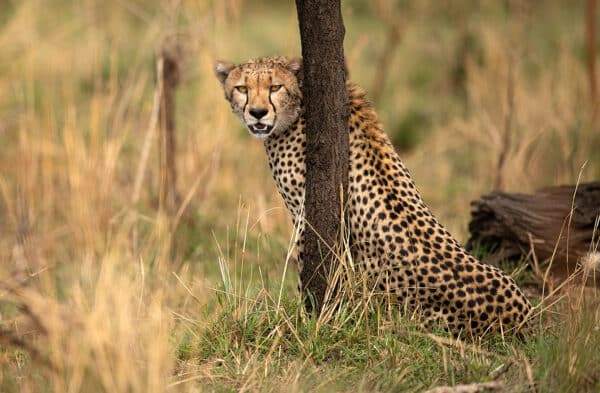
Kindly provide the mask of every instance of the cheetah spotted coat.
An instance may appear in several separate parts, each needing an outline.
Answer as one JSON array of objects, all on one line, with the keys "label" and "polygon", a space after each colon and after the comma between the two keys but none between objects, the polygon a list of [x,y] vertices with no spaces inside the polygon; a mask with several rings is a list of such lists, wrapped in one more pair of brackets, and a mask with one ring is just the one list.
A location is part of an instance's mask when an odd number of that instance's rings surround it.
[{"label": "cheetah spotted coat", "polygon": [[[501,330],[507,332],[524,324],[531,310],[531,305],[513,279],[499,269],[482,263],[469,254],[444,228],[425,205],[404,165],[383,130],[372,107],[361,89],[349,82],[347,88],[350,105],[349,130],[350,153],[347,219],[350,233],[351,254],[360,271],[366,273],[373,288],[402,306],[399,310],[417,311],[428,324],[440,322],[442,326],[455,336],[467,333],[476,337]],[[270,167],[278,189],[294,221],[303,229],[302,214],[305,184],[305,122],[302,108],[298,108],[298,116],[291,125],[263,139]],[[254,78],[275,79],[274,72],[285,73],[286,58],[262,58],[237,66],[245,77],[245,83]],[[301,268],[303,245],[301,235],[298,244],[299,263]],[[275,102],[269,110],[278,111]]]}]

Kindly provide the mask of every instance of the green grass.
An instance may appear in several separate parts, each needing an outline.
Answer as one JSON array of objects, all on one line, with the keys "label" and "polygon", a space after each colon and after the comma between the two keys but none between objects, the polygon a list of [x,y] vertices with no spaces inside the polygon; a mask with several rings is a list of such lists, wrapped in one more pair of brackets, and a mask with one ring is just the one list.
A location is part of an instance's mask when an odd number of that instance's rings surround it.
[{"label": "green grass", "polygon": [[[597,351],[585,350],[600,345],[600,336],[594,310],[598,307],[598,299],[585,303],[576,318],[566,320],[556,316],[546,321],[550,314],[543,313],[544,322],[535,321],[530,335],[524,341],[514,337],[492,337],[476,343],[454,340],[441,331],[425,332],[408,318],[402,318],[396,309],[387,313],[380,308],[369,307],[368,313],[364,314],[345,304],[332,319],[325,321],[307,316],[296,299],[283,299],[279,305],[271,292],[263,290],[247,297],[227,293],[217,296],[223,311],[200,333],[192,349],[188,338],[182,344],[186,349],[184,358],[219,365],[211,368],[216,383],[203,386],[210,390],[219,391],[225,380],[236,380],[242,385],[255,383],[259,391],[267,391],[273,388],[270,382],[288,378],[291,368],[303,382],[298,391],[418,391],[437,386],[501,380],[505,382],[507,391],[569,392],[574,391],[594,391],[600,387],[598,361],[600,357]],[[239,372],[245,367],[260,368],[260,374]],[[557,310],[571,304],[566,299]]]}]

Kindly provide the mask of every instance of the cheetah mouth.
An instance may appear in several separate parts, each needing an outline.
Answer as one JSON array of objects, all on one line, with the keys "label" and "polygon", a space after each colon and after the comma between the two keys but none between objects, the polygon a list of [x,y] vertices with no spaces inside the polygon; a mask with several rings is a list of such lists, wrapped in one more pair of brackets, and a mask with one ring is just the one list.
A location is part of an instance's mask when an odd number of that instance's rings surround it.
[{"label": "cheetah mouth", "polygon": [[253,134],[260,135],[265,135],[269,133],[272,130],[273,126],[267,125],[260,122],[250,126],[250,129]]}]

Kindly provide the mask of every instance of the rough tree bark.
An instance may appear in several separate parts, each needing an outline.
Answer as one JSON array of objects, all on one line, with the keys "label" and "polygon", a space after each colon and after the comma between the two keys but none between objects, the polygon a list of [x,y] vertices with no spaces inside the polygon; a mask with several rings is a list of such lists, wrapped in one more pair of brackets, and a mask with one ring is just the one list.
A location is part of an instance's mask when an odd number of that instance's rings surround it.
[{"label": "rough tree bark", "polygon": [[[343,42],[345,31],[342,18],[340,0],[296,0],[301,39],[303,63],[303,93],[305,109],[307,146],[306,151],[306,180],[305,213],[306,222],[304,239],[303,267],[300,279],[305,293],[313,297],[317,312],[322,308],[327,288],[327,275],[336,265],[334,251],[340,237],[341,208],[348,181],[348,123],[349,111],[347,94]],[[311,308],[310,298],[307,297],[307,308]]]}]

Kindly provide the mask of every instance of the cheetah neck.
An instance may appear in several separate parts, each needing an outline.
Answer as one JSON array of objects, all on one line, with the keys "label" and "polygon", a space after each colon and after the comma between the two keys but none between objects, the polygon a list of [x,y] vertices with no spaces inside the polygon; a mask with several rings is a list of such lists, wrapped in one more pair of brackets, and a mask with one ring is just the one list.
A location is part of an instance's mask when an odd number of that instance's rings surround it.
[{"label": "cheetah neck", "polygon": [[305,163],[305,152],[306,142],[304,117],[301,115],[287,130],[264,141],[264,144],[268,159],[270,169],[278,190],[283,199],[287,209],[295,222],[301,214],[304,204],[304,198],[305,174],[306,170]]}]

